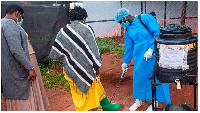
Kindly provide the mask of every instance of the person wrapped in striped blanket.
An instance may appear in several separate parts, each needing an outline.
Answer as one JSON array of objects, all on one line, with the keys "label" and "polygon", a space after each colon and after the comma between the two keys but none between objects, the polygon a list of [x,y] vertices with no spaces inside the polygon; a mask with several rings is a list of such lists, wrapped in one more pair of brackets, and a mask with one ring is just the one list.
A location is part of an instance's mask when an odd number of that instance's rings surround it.
[{"label": "person wrapped in striped blanket", "polygon": [[87,13],[85,9],[77,6],[70,11],[70,19],[71,23],[61,28],[57,35],[54,43],[51,49],[49,56],[54,60],[59,61],[63,63],[63,70],[64,76],[69,83],[74,104],[76,111],[87,111],[97,107],[101,105],[104,112],[105,111],[116,111],[120,109],[121,105],[120,103],[113,104],[108,101],[105,91],[100,81],[100,69],[102,62],[100,55],[99,49],[96,43],[95,36],[90,26],[85,24],[86,19],[87,17]]}]

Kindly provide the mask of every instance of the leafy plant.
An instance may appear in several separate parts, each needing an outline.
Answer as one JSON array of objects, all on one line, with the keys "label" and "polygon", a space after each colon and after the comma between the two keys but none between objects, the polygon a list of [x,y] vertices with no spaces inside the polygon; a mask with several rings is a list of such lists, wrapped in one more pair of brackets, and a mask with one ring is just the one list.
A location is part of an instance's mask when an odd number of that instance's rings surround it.
[{"label": "leafy plant", "polygon": [[64,89],[68,91],[69,91],[70,87],[70,86],[67,80],[65,79],[63,74],[59,72],[55,71],[58,69],[50,69],[49,66],[44,66],[46,67],[40,66],[41,75],[43,76],[43,82],[45,87],[48,88],[59,88]]},{"label": "leafy plant", "polygon": [[124,51],[124,47],[119,46],[118,42],[114,40],[106,38],[105,39],[99,38],[97,39],[96,40],[97,44],[99,48],[101,54],[112,51],[116,51],[120,54],[123,54],[125,50]]}]

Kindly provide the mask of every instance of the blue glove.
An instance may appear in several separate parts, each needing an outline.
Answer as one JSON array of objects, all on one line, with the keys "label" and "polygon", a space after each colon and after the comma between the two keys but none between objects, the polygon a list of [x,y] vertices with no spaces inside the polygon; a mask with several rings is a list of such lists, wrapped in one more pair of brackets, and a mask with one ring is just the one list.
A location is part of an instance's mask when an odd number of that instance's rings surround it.
[{"label": "blue glove", "polygon": [[125,62],[124,64],[123,62],[122,67],[123,72],[128,70],[128,66]]}]

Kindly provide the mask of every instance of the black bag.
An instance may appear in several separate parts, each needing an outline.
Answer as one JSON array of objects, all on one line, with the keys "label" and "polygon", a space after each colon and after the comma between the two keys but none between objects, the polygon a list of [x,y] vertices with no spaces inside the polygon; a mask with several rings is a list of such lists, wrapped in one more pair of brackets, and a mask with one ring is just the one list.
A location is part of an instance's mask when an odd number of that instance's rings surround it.
[{"label": "black bag", "polygon": [[146,25],[142,22],[141,17],[141,15],[139,15],[138,18],[141,24],[152,34]]},{"label": "black bag", "polygon": [[163,107],[163,111],[193,111],[193,110],[189,104],[173,105],[174,104],[167,104]]},{"label": "black bag", "polygon": [[[142,22],[141,17],[141,13],[138,17],[139,20],[142,25],[152,34],[146,25]],[[148,14],[152,15],[156,20],[156,15],[154,11],[153,11]]]}]

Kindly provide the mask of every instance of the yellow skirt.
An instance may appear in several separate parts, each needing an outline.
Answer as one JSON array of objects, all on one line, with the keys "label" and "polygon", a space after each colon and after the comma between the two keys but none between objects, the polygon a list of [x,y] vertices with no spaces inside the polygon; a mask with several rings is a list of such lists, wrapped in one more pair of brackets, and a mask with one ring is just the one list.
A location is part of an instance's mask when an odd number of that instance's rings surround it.
[{"label": "yellow skirt", "polygon": [[90,86],[88,91],[87,94],[82,93],[77,87],[76,85],[68,76],[64,71],[64,68],[63,70],[64,76],[67,81],[69,82],[71,91],[72,97],[76,111],[87,111],[97,107],[100,106],[100,101],[107,96],[106,95],[106,94],[102,85],[100,81],[100,77],[99,77],[95,80],[93,82],[91,86]]}]

